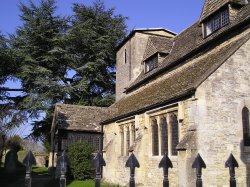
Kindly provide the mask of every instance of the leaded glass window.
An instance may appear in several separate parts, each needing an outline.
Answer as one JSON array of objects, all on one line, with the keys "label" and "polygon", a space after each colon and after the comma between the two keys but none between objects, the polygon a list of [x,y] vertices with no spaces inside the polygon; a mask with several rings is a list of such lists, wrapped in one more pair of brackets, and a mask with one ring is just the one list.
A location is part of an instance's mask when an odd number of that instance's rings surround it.
[{"label": "leaded glass window", "polygon": [[126,134],[126,155],[128,156],[129,155],[130,141],[130,132],[129,127],[127,127]]},{"label": "leaded glass window", "polygon": [[154,57],[151,57],[145,61],[145,71],[144,69],[145,73],[150,71],[157,67],[157,58],[158,60],[157,56],[152,56]]},{"label": "leaded glass window", "polygon": [[132,139],[133,143],[135,142],[136,138],[136,132],[135,125],[133,122],[131,126],[132,135]]},{"label": "leaded glass window", "polygon": [[98,136],[96,139],[95,137],[95,142],[94,143],[96,152],[100,151],[100,138]]},{"label": "leaded glass window", "polygon": [[206,21],[204,23],[204,36],[207,36],[211,34],[217,30],[221,28],[229,23],[229,12],[228,7],[227,9],[221,10],[221,11],[217,13]]},{"label": "leaded glass window", "polygon": [[159,155],[159,145],[158,130],[158,126],[157,121],[156,119],[152,119],[152,120],[151,124],[152,122],[151,128],[152,126],[152,149],[153,155]]},{"label": "leaded glass window", "polygon": [[161,117],[160,123],[161,131],[161,155],[164,155],[164,153],[168,153],[168,130],[167,121],[166,117]]},{"label": "leaded glass window", "polygon": [[124,156],[124,131],[123,127],[120,127],[120,131],[121,143],[121,156]]},{"label": "leaded glass window", "polygon": [[178,122],[177,115],[173,113],[171,114],[170,115],[171,132],[171,151],[172,155],[177,155],[177,153],[178,153],[176,148],[179,142],[179,133]]}]

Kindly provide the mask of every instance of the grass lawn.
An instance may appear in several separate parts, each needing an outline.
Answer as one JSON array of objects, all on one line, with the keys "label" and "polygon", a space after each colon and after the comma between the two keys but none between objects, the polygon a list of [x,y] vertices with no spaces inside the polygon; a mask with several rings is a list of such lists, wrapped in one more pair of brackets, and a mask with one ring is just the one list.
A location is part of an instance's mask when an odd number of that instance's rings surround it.
[{"label": "grass lawn", "polygon": [[44,167],[32,167],[32,172],[38,174],[48,174],[48,168]]},{"label": "grass lawn", "polygon": [[[73,181],[66,186],[69,187],[84,187],[82,186],[87,187],[93,187],[95,186],[95,182],[93,180],[79,181],[75,181],[77,180]],[[117,185],[112,185],[102,184],[101,187],[120,187]]]}]

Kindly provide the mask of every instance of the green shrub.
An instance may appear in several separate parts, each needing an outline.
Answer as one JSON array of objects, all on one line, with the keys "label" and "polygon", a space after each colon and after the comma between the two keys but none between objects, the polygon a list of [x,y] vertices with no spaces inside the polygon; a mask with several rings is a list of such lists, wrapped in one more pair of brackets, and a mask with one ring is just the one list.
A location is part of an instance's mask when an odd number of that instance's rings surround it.
[{"label": "green shrub", "polygon": [[69,146],[69,155],[71,171],[73,175],[74,179],[81,180],[86,179],[91,177],[93,171],[92,160],[93,156],[92,154],[94,150],[94,149],[90,144],[82,143],[74,143]]}]

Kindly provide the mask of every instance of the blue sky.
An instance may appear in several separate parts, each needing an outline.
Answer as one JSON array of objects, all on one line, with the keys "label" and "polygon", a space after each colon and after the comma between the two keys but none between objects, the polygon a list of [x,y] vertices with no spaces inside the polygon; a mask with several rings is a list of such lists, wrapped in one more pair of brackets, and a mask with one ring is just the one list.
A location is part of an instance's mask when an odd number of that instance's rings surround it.
[{"label": "blue sky", "polygon": [[[129,30],[136,28],[148,28],[163,27],[178,33],[189,26],[197,20],[200,16],[204,0],[137,0],[104,0],[105,5],[109,8],[113,7],[116,9],[116,13],[129,17],[127,23]],[[20,13],[18,7],[19,2],[27,3],[29,0],[1,0],[0,7],[0,30],[3,34],[10,33],[14,33],[17,26],[21,25],[19,18]],[[72,15],[72,3],[78,3],[91,4],[94,0],[57,0],[58,10],[58,14],[63,15]],[[39,2],[39,0],[34,0],[34,2]]]},{"label": "blue sky", "polygon": [[[157,28],[162,27],[178,33],[190,26],[199,19],[202,9],[205,0],[136,0],[103,0],[107,8],[115,7],[115,14],[121,14],[129,18],[126,23],[129,31],[136,28]],[[0,5],[0,30],[4,35],[13,34],[15,33],[16,28],[22,24],[19,18],[20,13],[19,11],[18,4],[21,2],[28,3],[28,0],[1,0]],[[72,3],[83,3],[88,5],[92,4],[93,0],[57,0],[57,4],[58,8],[57,14],[64,16],[72,15]],[[31,128],[30,125],[26,124],[19,128],[15,129],[13,133],[17,133],[23,136],[28,135]],[[40,0],[32,0],[37,4]],[[13,87],[12,82],[7,86]]]}]

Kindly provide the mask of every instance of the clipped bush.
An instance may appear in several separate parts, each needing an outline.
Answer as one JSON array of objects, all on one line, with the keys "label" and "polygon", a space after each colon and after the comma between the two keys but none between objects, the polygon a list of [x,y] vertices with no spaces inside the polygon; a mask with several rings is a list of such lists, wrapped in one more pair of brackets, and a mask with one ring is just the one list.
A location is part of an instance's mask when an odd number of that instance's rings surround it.
[{"label": "clipped bush", "polygon": [[71,171],[74,178],[74,179],[81,180],[87,179],[91,177],[93,172],[92,160],[93,156],[94,149],[92,145],[84,143],[74,143],[69,146],[69,154],[68,152],[70,163]]}]

